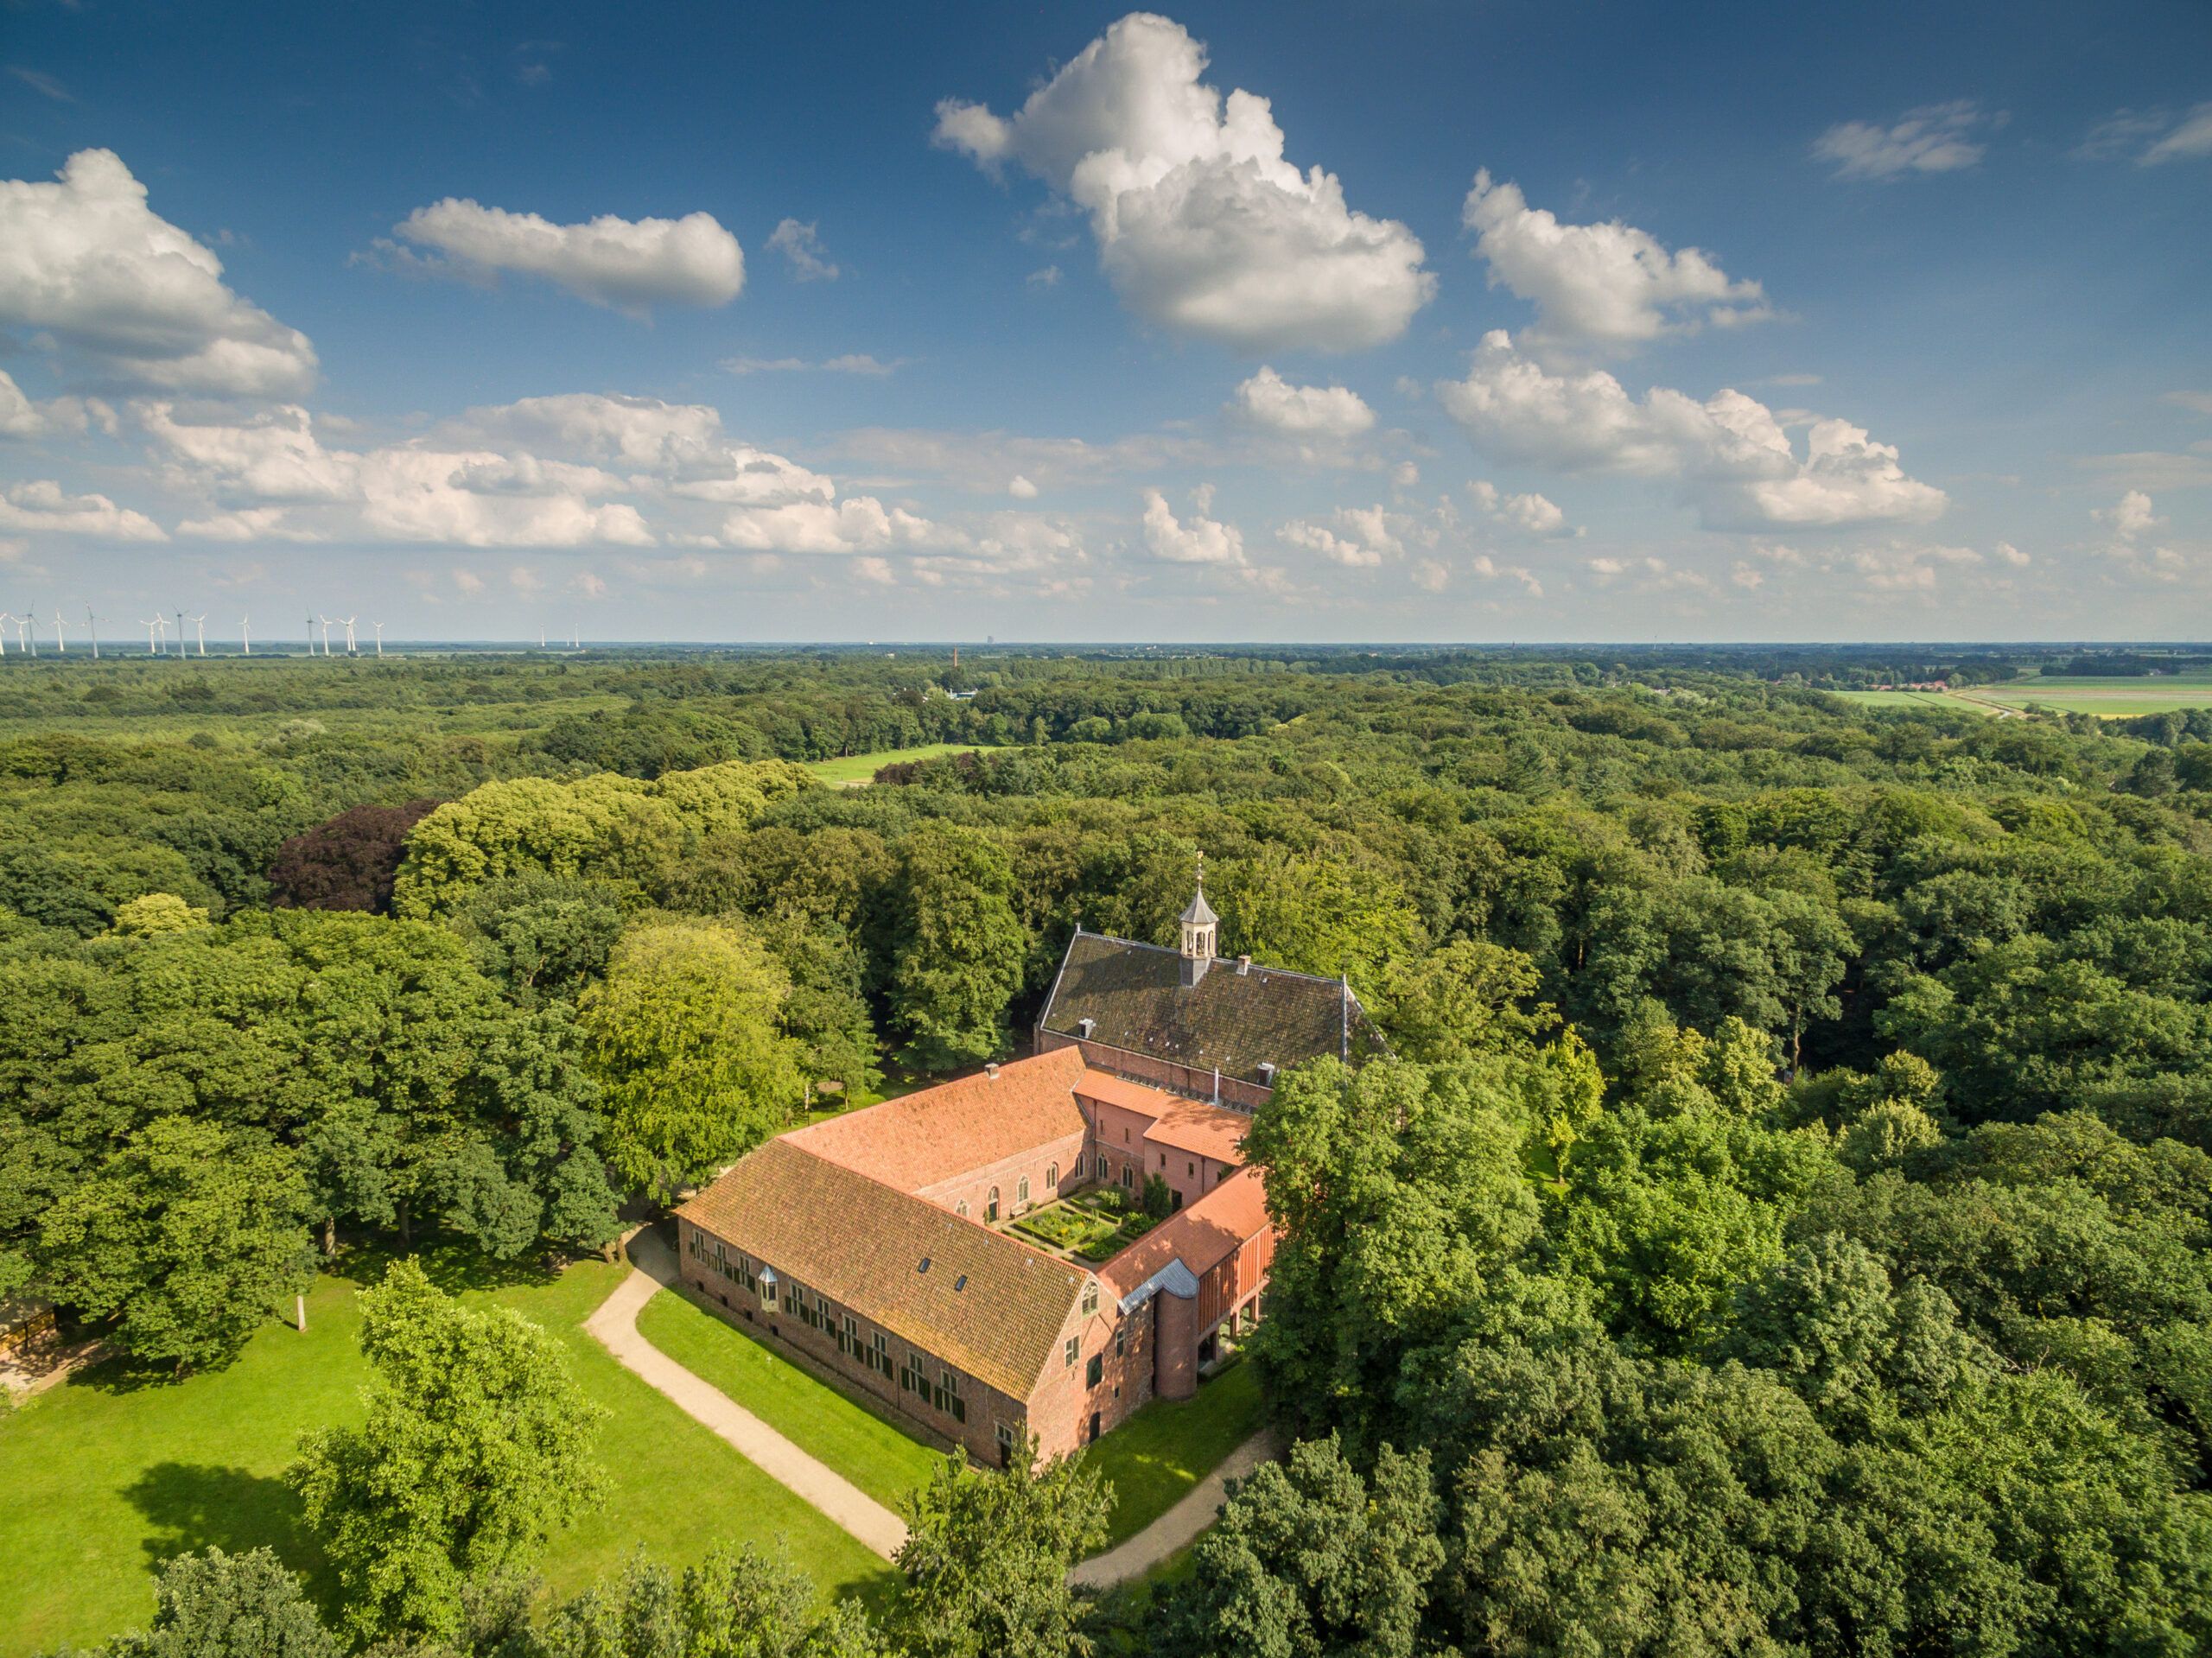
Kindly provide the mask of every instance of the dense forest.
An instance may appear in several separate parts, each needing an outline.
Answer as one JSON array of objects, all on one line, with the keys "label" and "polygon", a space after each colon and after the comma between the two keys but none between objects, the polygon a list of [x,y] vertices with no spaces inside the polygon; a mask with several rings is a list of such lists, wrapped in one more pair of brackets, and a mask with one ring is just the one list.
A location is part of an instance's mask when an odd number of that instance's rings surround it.
[{"label": "dense forest", "polygon": [[[1282,1242],[1255,1356],[1294,1452],[1243,1485],[1181,1579],[1140,1610],[1069,1591],[1058,1574],[1094,1532],[1079,1465],[1020,1475],[986,1502],[948,1472],[892,1611],[812,1613],[778,1566],[721,1560],[762,1620],[750,1636],[685,1624],[706,1591],[649,1566],[555,1613],[490,1617],[460,1571],[439,1614],[353,1623],[346,1639],[522,1653],[1076,1653],[1125,1643],[1172,1655],[2196,1653],[2212,1639],[2212,715],[1987,715],[1849,702],[1836,689],[2012,675],[2005,654],[1768,648],[1567,655],[1535,651],[761,652],[6,664],[0,763],[0,1294],[37,1294],[159,1377],[223,1364],[349,1241],[460,1240],[496,1259],[607,1246],[623,1204],[661,1203],[772,1132],[810,1098],[1017,1052],[1075,925],[1168,943],[1200,853],[1228,950],[1351,981],[1392,1047],[1355,1075],[1326,1060],[1289,1075],[1252,1132]],[[255,1597],[302,1658],[335,1641],[284,1583],[235,1563],[180,1566],[162,1616],[181,1629],[208,1594]],[[948,742],[976,752],[885,764],[869,787],[829,787],[805,763]]]}]

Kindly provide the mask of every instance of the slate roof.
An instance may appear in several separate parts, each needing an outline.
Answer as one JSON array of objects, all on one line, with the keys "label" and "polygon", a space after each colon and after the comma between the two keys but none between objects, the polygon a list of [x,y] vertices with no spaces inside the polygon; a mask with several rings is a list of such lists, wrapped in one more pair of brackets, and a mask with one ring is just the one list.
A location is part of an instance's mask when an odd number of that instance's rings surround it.
[{"label": "slate roof", "polygon": [[912,1193],[1065,1137],[1083,1135],[1086,1125],[1073,1094],[1086,1071],[1079,1052],[1071,1047],[1000,1065],[996,1077],[982,1071],[826,1121],[783,1136],[808,1152]]},{"label": "slate roof", "polygon": [[907,1343],[1014,1398],[1027,1399],[1056,1350],[1087,1276],[1084,1270],[806,1150],[791,1135],[766,1142],[677,1213],[777,1272],[779,1279],[822,1293]]},{"label": "slate roof", "polygon": [[1382,1043],[1357,999],[1336,981],[1255,965],[1241,974],[1234,959],[1215,958],[1197,986],[1184,988],[1179,951],[1078,931],[1071,940],[1039,1026],[1048,1032],[1080,1039],[1079,1020],[1096,1020],[1090,1040],[1156,1058],[1265,1085],[1258,1067],[1268,1061],[1285,1069],[1319,1055],[1340,1053],[1348,1025],[1350,1058],[1356,1064],[1382,1052]]},{"label": "slate roof", "polygon": [[1148,1280],[1171,1261],[1178,1261],[1198,1279],[1271,1225],[1265,1207],[1263,1182],[1259,1170],[1248,1166],[1239,1170],[1195,1202],[1160,1223],[1102,1266],[1099,1275],[1118,1298],[1126,1296]]}]

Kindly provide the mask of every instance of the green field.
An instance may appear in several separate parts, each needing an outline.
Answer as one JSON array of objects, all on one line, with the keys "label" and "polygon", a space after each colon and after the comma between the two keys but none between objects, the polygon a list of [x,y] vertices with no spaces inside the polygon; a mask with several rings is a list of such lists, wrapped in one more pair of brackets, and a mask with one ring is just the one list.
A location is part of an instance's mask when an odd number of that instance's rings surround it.
[{"label": "green field", "polygon": [[1255,1365],[1243,1360],[1202,1383],[1194,1398],[1181,1401],[1154,1401],[1116,1430],[1103,1435],[1088,1454],[1090,1463],[1114,1485],[1116,1500],[1109,1524],[1109,1547],[1118,1544],[1166,1512],[1240,1444],[1265,1424],[1267,1412]]},{"label": "green field", "polygon": [[2212,675],[2190,674],[2120,677],[2039,677],[1973,689],[1973,694],[2009,706],[2023,708],[2034,704],[2115,718],[2196,708],[2212,708]]},{"label": "green field", "polygon": [[2212,709],[2212,676],[2178,675],[2127,678],[2039,677],[1961,688],[1958,692],[1908,691],[1840,691],[1831,694],[1861,706],[1937,708],[1991,714],[2000,708],[2024,709],[2035,705],[2116,719],[2196,708]]},{"label": "green field", "polygon": [[[10,1657],[101,1641],[151,1615],[153,1572],[168,1557],[213,1544],[232,1551],[267,1545],[306,1577],[326,1612],[335,1614],[334,1581],[300,1522],[298,1502],[279,1477],[305,1428],[357,1420],[366,1372],[357,1350],[356,1280],[324,1277],[311,1297],[306,1335],[271,1321],[232,1367],[177,1382],[136,1385],[111,1365],[79,1375],[0,1420],[0,1556],[14,1589],[0,1596],[0,1654]],[[784,1542],[826,1591],[860,1591],[874,1601],[889,1585],[888,1566],[625,1369],[579,1328],[629,1267],[587,1261],[554,1277],[521,1270],[502,1283],[467,1286],[470,1298],[516,1307],[562,1336],[586,1391],[611,1411],[598,1448],[613,1484],[607,1500],[577,1528],[556,1540],[541,1568],[550,1591],[569,1594],[619,1566],[639,1547],[666,1562],[689,1563],[721,1541]]]},{"label": "green field", "polygon": [[855,786],[869,782],[877,770],[887,764],[922,760],[976,751],[974,744],[937,743],[904,750],[888,750],[811,762],[807,768],[825,781],[843,786]]},{"label": "green field", "polygon": [[927,1483],[942,1455],[893,1421],[889,1411],[829,1384],[683,1293],[664,1290],[649,1300],[638,1319],[639,1331],[661,1351],[719,1389],[879,1502],[897,1511],[908,1491]]}]

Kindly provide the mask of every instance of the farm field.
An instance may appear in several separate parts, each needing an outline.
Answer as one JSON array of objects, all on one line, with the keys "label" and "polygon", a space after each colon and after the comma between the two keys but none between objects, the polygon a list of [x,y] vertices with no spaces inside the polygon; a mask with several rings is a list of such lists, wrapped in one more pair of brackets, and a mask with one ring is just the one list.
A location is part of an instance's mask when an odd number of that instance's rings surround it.
[{"label": "farm field", "polygon": [[[297,1499],[280,1477],[305,1428],[358,1420],[367,1373],[357,1350],[359,1276],[325,1275],[309,1299],[306,1334],[272,1321],[227,1369],[136,1387],[109,1365],[82,1375],[22,1407],[0,1430],[0,1487],[11,1499],[0,1516],[0,1555],[16,1589],[0,1598],[0,1655],[25,1655],[99,1642],[151,1616],[153,1572],[166,1558],[213,1545],[235,1552],[267,1545],[304,1577],[327,1614],[336,1616],[335,1582],[301,1522]],[[523,1312],[561,1337],[585,1390],[609,1411],[598,1446],[612,1486],[596,1513],[555,1541],[538,1567],[550,1593],[567,1596],[617,1569],[639,1547],[662,1561],[688,1564],[721,1541],[785,1546],[829,1595],[857,1591],[873,1598],[891,1581],[888,1566],[625,1369],[579,1327],[629,1268],[591,1260],[552,1276],[525,1270],[463,1275],[457,1257],[424,1262],[446,1287]]]},{"label": "farm field", "polygon": [[936,743],[904,750],[887,750],[809,763],[808,769],[823,780],[842,786],[856,786],[869,782],[877,770],[890,763],[931,759],[959,753],[976,752],[975,744]]},{"label": "farm field", "polygon": [[2212,708],[2212,676],[2178,675],[2121,678],[2066,677],[2037,678],[1974,688],[1974,695],[2010,706],[2024,708],[2036,704],[2117,718],[2196,708]]}]

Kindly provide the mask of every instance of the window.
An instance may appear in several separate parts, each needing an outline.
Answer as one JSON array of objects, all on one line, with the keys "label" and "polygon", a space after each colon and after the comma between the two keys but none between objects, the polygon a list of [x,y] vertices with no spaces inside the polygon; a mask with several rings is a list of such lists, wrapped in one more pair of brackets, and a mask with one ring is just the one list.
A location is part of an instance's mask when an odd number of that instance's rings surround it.
[{"label": "window", "polygon": [[842,1326],[837,1337],[839,1350],[843,1354],[857,1356],[860,1350],[860,1342],[855,1318],[849,1314],[843,1317]]},{"label": "window", "polygon": [[948,1369],[940,1371],[939,1386],[932,1396],[932,1402],[938,1410],[950,1416],[957,1422],[964,1424],[966,1418],[966,1406],[958,1391],[957,1376]]},{"label": "window", "polygon": [[1046,1177],[1046,1185],[1048,1191],[1056,1191],[1059,1183],[1059,1166],[1056,1162],[1048,1166]]},{"label": "window", "polygon": [[955,1210],[956,1215],[960,1217],[967,1217],[969,1213],[969,1205],[964,1199],[957,1202]]},{"label": "window", "polygon": [[1158,1153],[1158,1168],[1164,1171],[1166,1165],[1166,1157],[1164,1152]]},{"label": "window", "polygon": [[990,1188],[988,1197],[985,1216],[986,1223],[996,1223],[1000,1216],[1001,1192],[999,1187],[995,1185]]},{"label": "window", "polygon": [[1195,1162],[1186,1163],[1186,1177],[1195,1178],[1196,1172]]},{"label": "window", "polygon": [[879,1330],[874,1336],[874,1347],[868,1359],[871,1366],[888,1380],[894,1375],[894,1369],[890,1352],[887,1335]]},{"label": "window", "polygon": [[1126,1190],[1134,1190],[1134,1172],[1135,1166],[1133,1163],[1124,1165],[1121,1172],[1119,1184]]},{"label": "window", "polygon": [[1081,1312],[1085,1315],[1090,1315],[1097,1311],[1099,1299],[1097,1281],[1092,1279],[1085,1283],[1081,1300]]},{"label": "window", "polygon": [[1028,1177],[1025,1174],[1018,1180],[1016,1198],[1018,1204],[1026,1205],[1030,1202],[1031,1185]]},{"label": "window", "polygon": [[1079,1355],[1079,1339],[1076,1337],[1070,1337],[1065,1340],[1064,1350],[1064,1366],[1071,1368],[1075,1364]]},{"label": "window", "polygon": [[1016,1431],[1012,1424],[1002,1421],[997,1425],[996,1436],[1002,1466],[1011,1465],[1017,1442]]},{"label": "window", "polygon": [[1087,1364],[1085,1376],[1086,1388],[1096,1388],[1103,1379],[1103,1354],[1091,1356]]},{"label": "window", "polygon": [[1115,1334],[1115,1352],[1117,1358],[1125,1355],[1127,1330],[1125,1325],[1117,1325]]},{"label": "window", "polygon": [[927,1393],[927,1385],[920,1356],[910,1351],[905,1362],[901,1365],[897,1377],[901,1392]]},{"label": "window", "polygon": [[827,1297],[817,1294],[815,1299],[816,1317],[813,1326],[826,1332],[830,1326],[831,1312]]}]

